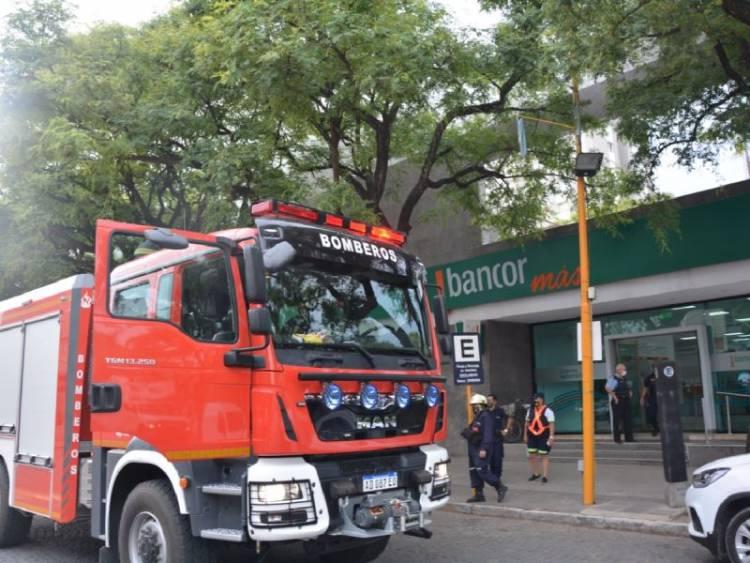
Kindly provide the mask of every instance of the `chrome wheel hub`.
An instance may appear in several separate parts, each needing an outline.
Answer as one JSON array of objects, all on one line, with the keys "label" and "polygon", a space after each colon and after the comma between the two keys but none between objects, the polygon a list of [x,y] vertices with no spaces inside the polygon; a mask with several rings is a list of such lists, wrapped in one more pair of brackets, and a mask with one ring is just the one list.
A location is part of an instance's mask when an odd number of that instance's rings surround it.
[{"label": "chrome wheel hub", "polygon": [[160,522],[150,512],[141,512],[134,519],[130,528],[128,540],[128,550],[130,561],[137,563],[167,563],[167,546],[163,529]]},{"label": "chrome wheel hub", "polygon": [[750,519],[749,519],[742,522],[735,533],[734,542],[736,552],[740,561],[750,563]]}]

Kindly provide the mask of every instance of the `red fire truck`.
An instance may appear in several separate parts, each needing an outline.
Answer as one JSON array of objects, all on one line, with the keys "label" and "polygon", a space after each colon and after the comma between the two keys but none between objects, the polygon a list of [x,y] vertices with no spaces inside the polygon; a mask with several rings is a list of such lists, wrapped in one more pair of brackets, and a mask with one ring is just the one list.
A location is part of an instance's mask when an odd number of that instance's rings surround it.
[{"label": "red fire truck", "polygon": [[0,546],[11,546],[26,539],[33,515],[62,524],[90,516],[92,536],[103,541],[99,561],[179,563],[213,561],[226,542],[252,543],[261,555],[275,542],[302,541],[306,551],[325,561],[365,562],[377,558],[395,532],[428,538],[432,512],[447,503],[450,490],[447,451],[435,443],[446,438],[446,399],[439,359],[448,328],[441,296],[429,299],[424,265],[403,250],[404,234],[295,204],[271,200],[254,204],[255,227],[205,234],[104,221],[97,222],[95,275],[78,275],[0,303]]}]

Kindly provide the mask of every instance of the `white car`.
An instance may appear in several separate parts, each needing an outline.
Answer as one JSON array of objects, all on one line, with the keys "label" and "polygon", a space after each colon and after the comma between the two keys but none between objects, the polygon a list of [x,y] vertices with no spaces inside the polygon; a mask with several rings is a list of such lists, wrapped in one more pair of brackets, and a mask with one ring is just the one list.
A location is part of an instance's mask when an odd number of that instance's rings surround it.
[{"label": "white car", "polygon": [[693,473],[692,483],[686,494],[686,503],[690,517],[689,531],[691,538],[705,546],[718,558],[729,558],[733,563],[744,562],[750,563],[750,453],[716,460],[701,467]]}]

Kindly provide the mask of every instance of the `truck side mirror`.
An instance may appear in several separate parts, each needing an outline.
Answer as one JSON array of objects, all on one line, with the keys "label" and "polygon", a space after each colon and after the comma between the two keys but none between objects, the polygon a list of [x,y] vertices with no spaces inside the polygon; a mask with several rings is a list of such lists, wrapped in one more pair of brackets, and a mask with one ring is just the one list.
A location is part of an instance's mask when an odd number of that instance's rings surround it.
[{"label": "truck side mirror", "polygon": [[246,246],[243,250],[244,272],[244,290],[247,303],[262,304],[266,302],[267,298],[265,278],[265,270],[262,251],[258,245]]},{"label": "truck side mirror", "polygon": [[265,307],[249,309],[248,316],[250,329],[253,334],[264,335],[268,335],[272,334],[272,321],[269,309]]},{"label": "truck side mirror", "polygon": [[439,341],[440,349],[443,355],[450,356],[452,353],[452,343],[450,337],[447,335],[439,335]]},{"label": "truck side mirror", "polygon": [[190,245],[187,239],[179,235],[174,234],[171,230],[162,228],[146,230],[144,234],[146,239],[156,245],[160,249],[170,249],[179,250],[187,248]]},{"label": "truck side mirror", "polygon": [[263,254],[263,262],[266,270],[270,272],[276,272],[282,270],[292,262],[296,256],[296,250],[293,245],[286,241],[281,241]]},{"label": "truck side mirror", "polygon": [[450,329],[446,312],[444,300],[442,295],[438,294],[433,299],[433,313],[435,318],[437,333],[440,335],[449,335]]}]

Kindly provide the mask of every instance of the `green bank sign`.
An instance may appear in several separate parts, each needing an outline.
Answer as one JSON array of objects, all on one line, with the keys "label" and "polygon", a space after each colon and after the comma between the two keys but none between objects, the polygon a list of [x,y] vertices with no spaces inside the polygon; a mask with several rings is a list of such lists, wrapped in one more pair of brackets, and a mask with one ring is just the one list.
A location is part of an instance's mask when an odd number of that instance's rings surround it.
[{"label": "green bank sign", "polygon": [[[670,233],[669,251],[660,252],[645,220],[640,219],[619,229],[617,236],[596,228],[590,232],[591,284],[597,285],[750,258],[750,193],[680,210],[680,232]],[[430,278],[445,288],[447,306],[451,309],[538,295],[579,287],[580,281],[577,231],[517,247],[430,268]]]}]

